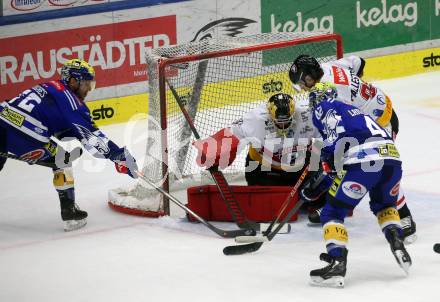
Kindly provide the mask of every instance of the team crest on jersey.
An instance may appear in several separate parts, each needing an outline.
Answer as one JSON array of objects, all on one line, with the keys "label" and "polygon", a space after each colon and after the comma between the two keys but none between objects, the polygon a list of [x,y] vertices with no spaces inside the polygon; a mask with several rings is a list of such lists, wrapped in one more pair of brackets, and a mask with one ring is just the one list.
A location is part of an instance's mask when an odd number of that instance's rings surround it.
[{"label": "team crest on jersey", "polygon": [[348,181],[347,181],[342,184],[342,189],[346,196],[356,199],[359,199],[363,197],[367,192],[366,187],[356,182]]},{"label": "team crest on jersey", "polygon": [[343,126],[339,126],[340,121],[342,120],[341,116],[337,114],[335,110],[331,109],[326,114],[323,120],[324,129],[323,130],[327,137],[327,141],[331,143],[332,143],[338,139],[340,133],[341,133],[345,132],[345,128]]},{"label": "team crest on jersey", "polygon": [[102,138],[96,135],[86,128],[80,125],[74,123],[73,125],[75,126],[83,138],[83,139],[87,141],[87,144],[91,146],[97,150],[101,154],[107,154],[111,151],[110,150],[106,141]]}]

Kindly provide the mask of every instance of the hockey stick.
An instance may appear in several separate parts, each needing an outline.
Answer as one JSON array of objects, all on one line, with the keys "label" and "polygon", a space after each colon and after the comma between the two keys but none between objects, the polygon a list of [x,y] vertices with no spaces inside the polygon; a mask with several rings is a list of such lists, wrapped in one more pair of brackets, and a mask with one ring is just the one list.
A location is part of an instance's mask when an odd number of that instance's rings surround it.
[{"label": "hockey stick", "polygon": [[[216,167],[209,167],[208,170],[213,178],[218,188],[221,195],[227,206],[228,210],[239,227],[245,229],[251,229],[255,231],[259,229],[257,224],[246,219],[246,218],[240,206],[235,198],[231,189],[226,179],[221,171]],[[196,139],[200,140],[200,135],[195,127],[191,117],[189,115],[180,97],[175,89],[167,79],[165,80],[171,91],[183,114],[188,124]]]},{"label": "hockey stick", "polygon": [[226,238],[233,238],[237,236],[255,235],[255,231],[251,229],[227,230],[220,229],[216,227],[198,215],[186,206],[176,198],[164,190],[149,179],[140,171],[135,172],[138,176],[138,177],[158,191],[165,196],[175,204],[181,208],[181,209],[190,214],[194,217],[201,223],[220,236]]},{"label": "hockey stick", "polygon": [[[302,184],[309,171],[309,165],[307,165],[297,182],[294,186],[281,207],[277,216],[272,222],[266,231],[260,237],[254,236],[237,237],[238,241],[245,242],[252,242],[247,244],[241,245],[228,246],[223,249],[223,253],[226,255],[239,255],[254,252],[258,250],[262,246],[264,242],[271,241],[282,227],[287,223],[290,219],[300,208],[304,202],[301,198],[293,208],[289,211],[284,219],[279,222],[281,218],[284,214],[286,210],[291,203],[299,188]],[[278,223],[274,230],[271,229]]]}]

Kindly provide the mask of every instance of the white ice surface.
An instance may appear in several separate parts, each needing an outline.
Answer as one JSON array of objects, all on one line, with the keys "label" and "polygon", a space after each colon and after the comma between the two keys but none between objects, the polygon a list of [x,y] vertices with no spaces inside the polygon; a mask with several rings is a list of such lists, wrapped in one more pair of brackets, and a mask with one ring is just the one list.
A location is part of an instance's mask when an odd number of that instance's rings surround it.
[{"label": "white ice surface", "polygon": [[[320,227],[307,227],[305,216],[292,225],[292,234],[276,237],[271,243],[265,243],[258,253],[228,258],[222,254],[223,246],[234,244],[233,240],[221,239],[200,224],[191,224],[180,218],[182,212],[176,212],[173,218],[152,219],[129,216],[114,212],[108,208],[106,202],[108,189],[133,182],[127,176],[117,174],[110,163],[93,161],[89,156],[83,156],[75,167],[77,201],[89,214],[89,222],[85,228],[71,233],[63,233],[57,197],[52,185],[51,171],[10,160],[0,174],[0,301],[208,301],[397,301],[401,302],[438,301],[438,289],[440,278],[440,255],[432,252],[432,245],[440,240],[440,144],[438,132],[440,128],[440,71],[376,83],[390,95],[400,119],[401,131],[398,138],[398,146],[404,162],[404,176],[402,184],[418,228],[418,241],[407,248],[413,259],[410,275],[406,277],[395,261],[373,215],[368,211],[368,202],[363,202],[355,211],[354,217],[346,220],[350,238],[348,270],[345,290],[318,288],[308,286],[309,270],[322,266],[318,258],[324,247]],[[126,125],[102,126],[102,130],[122,145],[126,139]],[[139,141],[132,149],[139,158],[145,150]],[[131,137],[137,137],[143,130],[138,126]],[[184,201],[185,192],[177,192],[177,196]],[[233,228],[232,224],[219,224],[226,228]]]}]

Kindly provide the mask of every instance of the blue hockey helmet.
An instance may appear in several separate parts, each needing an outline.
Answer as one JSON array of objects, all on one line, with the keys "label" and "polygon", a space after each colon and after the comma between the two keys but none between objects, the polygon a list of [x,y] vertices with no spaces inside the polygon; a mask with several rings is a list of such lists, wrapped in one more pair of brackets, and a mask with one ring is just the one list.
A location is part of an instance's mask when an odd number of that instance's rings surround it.
[{"label": "blue hockey helmet", "polygon": [[87,81],[95,81],[95,73],[94,69],[90,64],[83,60],[79,59],[72,59],[65,62],[61,69],[61,79],[67,81],[71,78],[75,78],[76,80],[80,82],[84,80]]}]

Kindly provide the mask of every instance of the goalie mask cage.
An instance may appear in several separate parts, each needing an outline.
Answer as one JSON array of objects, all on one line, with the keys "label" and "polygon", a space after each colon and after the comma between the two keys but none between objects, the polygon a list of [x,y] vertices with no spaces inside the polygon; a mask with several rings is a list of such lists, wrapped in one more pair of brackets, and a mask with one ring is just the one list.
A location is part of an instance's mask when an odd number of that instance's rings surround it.
[{"label": "goalie mask cage", "polygon": [[[288,71],[293,61],[298,55],[307,54],[314,56],[322,63],[342,58],[342,38],[336,34],[314,32],[312,33],[266,33],[243,37],[225,38],[215,38],[178,45],[148,50],[146,54],[147,69],[149,81],[148,124],[145,158],[138,158],[138,162],[143,162],[142,173],[168,192],[192,186],[214,183],[208,172],[196,165],[196,151],[192,144],[194,137],[188,124],[166,82],[170,82],[183,102],[200,136],[204,138],[240,119],[244,113],[267,101],[271,95],[281,92],[296,95],[288,76]],[[169,203],[160,193],[139,183],[132,187],[109,190],[109,206],[117,211],[138,215],[154,217],[169,214]],[[243,179],[247,150],[242,150],[232,165],[223,171],[227,180]]]}]

